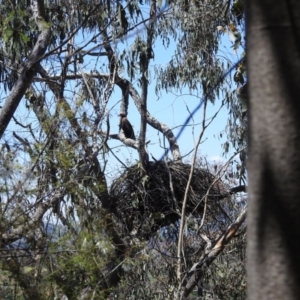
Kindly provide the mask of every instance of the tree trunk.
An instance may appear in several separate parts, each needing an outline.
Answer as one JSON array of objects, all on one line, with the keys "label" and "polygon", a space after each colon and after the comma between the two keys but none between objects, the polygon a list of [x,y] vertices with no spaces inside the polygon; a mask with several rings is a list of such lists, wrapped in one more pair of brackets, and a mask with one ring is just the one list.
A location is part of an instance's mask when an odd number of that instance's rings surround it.
[{"label": "tree trunk", "polygon": [[247,226],[248,230],[247,260],[248,266],[248,299],[299,299],[300,291],[300,251],[298,246],[300,238],[300,99],[300,0],[281,0],[275,1],[247,0],[247,65],[249,84],[249,159],[248,165],[249,175],[249,205]]}]

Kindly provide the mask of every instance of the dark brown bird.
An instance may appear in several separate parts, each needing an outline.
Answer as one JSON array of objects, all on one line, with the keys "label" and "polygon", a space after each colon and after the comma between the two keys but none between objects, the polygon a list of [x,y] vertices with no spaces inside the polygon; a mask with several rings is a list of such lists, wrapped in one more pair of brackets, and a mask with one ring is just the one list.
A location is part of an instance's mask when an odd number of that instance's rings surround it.
[{"label": "dark brown bird", "polygon": [[120,122],[119,126],[120,130],[122,129],[126,138],[129,138],[135,140],[135,135],[131,124],[124,113],[122,113],[118,116],[120,116]]}]

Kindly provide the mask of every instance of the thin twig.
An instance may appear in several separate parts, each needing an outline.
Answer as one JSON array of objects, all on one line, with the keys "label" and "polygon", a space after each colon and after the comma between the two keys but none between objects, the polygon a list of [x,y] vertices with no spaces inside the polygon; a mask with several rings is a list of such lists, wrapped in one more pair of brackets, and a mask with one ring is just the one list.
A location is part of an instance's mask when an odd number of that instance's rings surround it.
[{"label": "thin twig", "polygon": [[197,143],[196,143],[190,172],[188,181],[186,186],[183,203],[182,207],[181,220],[180,227],[178,244],[177,253],[178,257],[177,272],[177,278],[181,283],[182,271],[182,253],[183,237],[183,233],[185,222],[185,214],[188,196],[188,194],[192,179],[195,166],[195,163],[197,155],[198,148],[206,128],[206,115],[207,101],[205,101],[203,111],[202,130],[199,135]]}]

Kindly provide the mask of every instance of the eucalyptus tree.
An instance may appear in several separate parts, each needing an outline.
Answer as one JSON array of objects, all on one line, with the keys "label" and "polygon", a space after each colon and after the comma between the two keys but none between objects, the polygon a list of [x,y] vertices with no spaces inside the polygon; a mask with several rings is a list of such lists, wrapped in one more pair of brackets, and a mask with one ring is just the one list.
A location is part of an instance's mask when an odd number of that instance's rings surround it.
[{"label": "eucalyptus tree", "polygon": [[[156,91],[180,89],[184,86],[205,96],[204,106],[223,93],[224,104],[234,97],[228,90],[228,80],[219,81],[227,64],[216,55],[224,30],[234,33],[234,49],[242,43],[237,28],[242,19],[241,8],[222,1],[196,1],[191,3],[176,1],[168,3],[133,1],[1,1],[0,76],[3,89],[0,116],[0,135],[2,140],[1,163],[1,250],[1,267],[11,273],[26,298],[39,299],[58,297],[78,298],[95,297],[101,298],[130,296],[138,299],[147,298],[159,285],[161,290],[156,297],[161,298],[172,295],[178,289],[183,297],[190,296],[197,285],[199,294],[203,293],[203,276],[199,277],[199,269],[203,274],[243,223],[245,214],[238,215],[242,205],[237,204],[229,196],[240,189],[231,189],[218,178],[223,168],[214,175],[199,168],[193,172],[183,164],[178,142],[171,128],[153,116],[148,108],[148,97],[151,78],[150,63],[155,60],[155,44],[162,43],[167,49],[171,41],[177,43],[177,50],[171,55],[166,68],[155,68]],[[194,228],[186,243],[185,260],[178,263],[180,272],[173,278],[175,261],[171,260],[159,267],[154,261],[159,252],[154,235],[161,234],[164,227],[177,228],[179,219],[185,220],[185,209],[192,217],[186,220],[186,225],[199,222],[208,234],[200,233],[207,245],[206,251],[199,253],[203,246]],[[121,117],[133,109],[128,99],[132,99],[141,119],[137,139],[128,138],[121,129],[117,132],[111,132],[111,118],[117,101]],[[154,128],[167,140],[174,163],[150,161],[146,137],[148,127]],[[139,164],[126,163],[111,146],[113,139],[137,152]],[[112,184],[108,181],[107,170],[112,155],[126,171]],[[186,192],[192,200],[204,202],[181,208],[184,202],[174,191],[183,192],[186,185],[191,184],[191,190],[203,189],[204,196]],[[217,200],[226,199],[225,204],[217,204],[215,212],[206,200],[210,192]],[[155,201],[152,192],[158,190],[154,176],[163,182],[162,194]],[[203,185],[188,179],[189,172],[203,178]],[[204,226],[203,210],[208,210],[211,222]],[[243,71],[237,69],[236,76],[238,84],[243,82]],[[162,209],[166,205],[174,206],[170,215]],[[162,286],[158,284],[160,276],[170,283]],[[141,281],[138,290],[135,286],[138,274]],[[179,174],[179,180],[172,179],[173,174]],[[174,249],[168,248],[168,254],[174,255]],[[198,268],[205,261],[205,269]],[[144,272],[148,265],[150,274]],[[113,98],[117,93],[119,102]],[[203,121],[203,130],[208,125]],[[169,202],[163,202],[164,196]]]}]

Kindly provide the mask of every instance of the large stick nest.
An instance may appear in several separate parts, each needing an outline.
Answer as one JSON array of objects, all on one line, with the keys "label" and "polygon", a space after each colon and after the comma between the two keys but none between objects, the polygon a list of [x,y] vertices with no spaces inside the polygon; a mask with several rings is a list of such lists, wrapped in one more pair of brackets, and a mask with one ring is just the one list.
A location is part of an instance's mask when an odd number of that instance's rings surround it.
[{"label": "large stick nest", "polygon": [[[117,218],[122,224],[123,233],[132,233],[136,234],[140,237],[145,237],[162,227],[170,224],[174,224],[180,217],[183,200],[191,168],[188,164],[170,162],[167,164],[164,162],[161,161],[157,162],[150,162],[147,169],[147,175],[141,177],[141,169],[137,164],[124,172],[112,185],[111,190],[112,208]],[[186,211],[186,215],[202,216],[205,201],[209,212],[215,202],[224,197],[227,193],[228,189],[223,183],[207,170],[200,168],[195,168],[193,174],[191,185],[189,190]],[[170,190],[172,185],[173,193]]]}]

